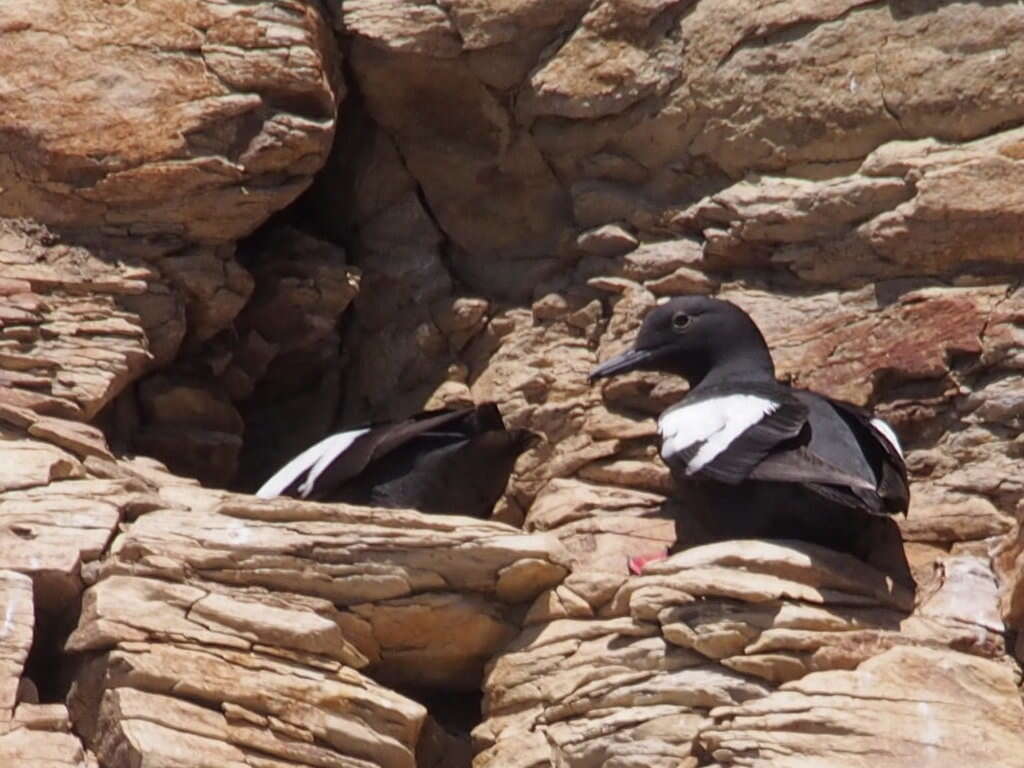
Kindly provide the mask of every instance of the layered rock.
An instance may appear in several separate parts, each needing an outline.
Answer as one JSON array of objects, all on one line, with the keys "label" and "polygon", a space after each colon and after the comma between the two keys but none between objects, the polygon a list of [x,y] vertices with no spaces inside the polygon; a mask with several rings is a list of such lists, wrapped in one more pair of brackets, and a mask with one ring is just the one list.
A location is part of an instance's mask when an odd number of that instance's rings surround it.
[{"label": "layered rock", "polygon": [[578,572],[533,604],[524,633],[492,664],[485,685],[485,721],[474,733],[481,751],[475,766],[701,766],[903,765],[926,757],[939,765],[972,758],[981,764],[1012,764],[1022,748],[1024,713],[1016,687],[1020,673],[1005,660],[996,584],[983,561],[965,557],[946,560],[938,584],[913,613],[913,597],[864,563],[808,544],[738,541],[695,548],[653,565],[640,578]]},{"label": "layered rock", "polygon": [[[207,344],[195,328],[173,368],[142,380],[133,397],[118,405],[132,415],[125,441],[135,450],[161,460],[177,472],[221,488],[234,484],[252,489],[265,479],[269,470],[323,436],[331,428],[337,406],[340,319],[359,290],[359,271],[348,264],[344,250],[284,225],[270,229],[249,240],[239,256],[252,268],[252,273],[235,266],[249,283],[245,301],[234,308]],[[224,287],[215,284],[208,305],[223,304]],[[248,450],[243,456],[243,433],[248,437]]]},{"label": "layered rock", "polygon": [[[11,87],[0,93],[0,217],[0,262],[0,617],[0,756],[17,765],[188,764],[198,754],[219,765],[466,765],[468,750],[395,687],[457,694],[475,688],[487,658],[486,723],[477,730],[478,765],[779,765],[1015,764],[1024,730],[1002,633],[1022,628],[1020,331],[1021,15],[1013,4],[893,7],[868,3],[489,2],[355,2],[315,4],[185,2],[171,6],[25,3],[0,10]],[[687,500],[665,501],[671,489],[650,417],[685,391],[682,382],[638,373],[590,389],[585,376],[596,361],[621,350],[658,296],[711,291],[742,304],[764,329],[783,378],[876,408],[901,434],[914,482],[912,510],[901,526],[919,587],[916,608],[865,565],[799,546],[731,542],[680,554],[642,577],[626,578],[625,559],[673,544]],[[541,431],[547,440],[524,455],[497,518],[527,527],[525,536],[498,524],[250,498],[206,491],[127,449],[158,456],[208,483],[252,488],[283,460],[340,422],[404,415],[420,407],[497,400],[510,425]],[[41,676],[84,592],[71,709],[33,701]],[[356,88],[341,112],[336,37],[348,52]],[[236,245],[300,193],[323,165],[315,189],[290,215]]]},{"label": "layered rock", "polygon": [[[202,754],[227,764],[388,765],[440,764],[450,752],[468,761],[466,746],[440,729],[423,706],[366,676],[411,689],[476,690],[485,660],[517,633],[528,601],[566,576],[569,563],[552,537],[526,536],[501,524],[292,502],[257,502],[249,497],[204,491],[193,481],[175,476],[152,460],[115,458],[100,429],[68,418],[95,414],[126,384],[121,368],[74,364],[91,343],[116,348],[83,320],[68,322],[61,313],[94,281],[121,297],[125,284],[142,294],[148,283],[131,284],[122,263],[105,264],[96,248],[66,246],[42,228],[7,222],[9,263],[26,266],[4,284],[12,306],[33,304],[38,334],[23,334],[26,317],[7,312],[3,332],[26,347],[4,359],[6,371],[16,372],[44,350],[59,350],[43,376],[8,378],[1,403],[0,563],[4,565],[4,670],[0,754],[23,765],[120,765],[126,762],[191,760]],[[300,256],[279,262],[280,289],[268,283],[267,303],[298,301],[311,308],[305,327],[273,339],[286,354],[302,354],[333,338],[335,320],[354,293],[353,272],[342,262]],[[211,414],[207,388],[184,389],[180,381],[161,374],[143,381],[139,397],[150,421],[192,419],[199,425]],[[133,326],[140,359],[149,362],[143,318],[111,301],[91,311],[120,315]],[[68,710],[58,704],[37,704],[38,692],[59,696],[66,676],[73,680]],[[65,649],[60,644],[81,603],[81,618]],[[245,323],[257,329],[262,302],[255,302]],[[235,426],[230,405],[220,408],[221,424]],[[266,307],[270,315],[294,309]]]},{"label": "layered rock", "polygon": [[155,270],[138,259],[120,259],[104,248],[89,249],[68,244],[46,229],[27,221],[0,220],[0,295],[4,303],[0,315],[0,380],[3,402],[23,406],[51,416],[67,416],[90,420],[152,363],[166,363],[173,357],[185,331],[181,304]]},{"label": "layered rock", "polygon": [[[352,39],[352,62],[369,160],[338,163],[348,175],[319,181],[318,205],[353,212],[358,225],[343,232],[367,272],[390,268],[379,229],[361,222],[428,221],[429,246],[415,262],[425,286],[441,286],[435,252],[446,253],[452,275],[488,300],[481,329],[464,349],[446,344],[423,310],[375,317],[372,340],[355,346],[346,400],[349,413],[424,402],[432,382],[436,401],[467,397],[501,401],[514,423],[544,433],[549,441],[523,458],[502,518],[559,533],[579,561],[622,570],[625,552],[660,548],[673,537],[662,498],[671,485],[656,456],[651,415],[683,392],[681,383],[636,374],[602,386],[603,410],[584,380],[594,361],[620,350],[657,297],[679,292],[717,292],[747,308],[766,332],[783,378],[874,407],[894,423],[909,451],[916,503],[904,530],[919,577],[926,577],[936,556],[951,552],[998,552],[1008,594],[1016,594],[1016,443],[1020,428],[1014,393],[1019,366],[1019,226],[1020,106],[1011,97],[1022,51],[1012,41],[1022,19],[1011,7],[969,5],[957,12],[929,4],[907,12],[851,2],[808,8],[798,2],[720,7],[705,3],[447,3],[442,7],[365,2],[334,6],[336,26]],[[954,72],[971,95],[957,102],[937,72]],[[385,338],[418,340],[381,356]],[[366,307],[391,292],[367,284]],[[1020,616],[1019,598],[1006,597],[1007,609]]]},{"label": "layered rock", "polygon": [[187,486],[164,486],[160,496],[166,506],[143,515],[117,540],[84,595],[81,621],[67,643],[68,650],[85,654],[71,694],[71,712],[83,736],[104,765],[131,759],[168,759],[184,750],[213,754],[226,763],[258,766],[273,758],[311,766],[333,764],[413,766],[427,712],[422,706],[380,685],[359,671],[404,687],[477,688],[484,661],[517,632],[523,603],[561,580],[568,572],[553,540],[522,535],[499,524],[364,509],[289,501],[264,502]]},{"label": "layered rock", "polygon": [[[1013,94],[1018,80],[1020,16],[1011,7],[971,5],[961,9],[925,5],[907,14],[850,0],[813,8],[794,2],[729,6],[669,2],[443,3],[442,7],[367,1],[337,6],[336,22],[353,39],[353,71],[372,117],[393,137],[454,249],[453,265],[460,276],[479,290],[527,294],[535,284],[536,260],[553,262],[577,237],[594,242],[605,226],[626,227],[615,248],[629,248],[631,229],[647,238],[674,225],[690,205],[755,171],[784,177],[747,183],[748,198],[766,203],[821,187],[818,233],[842,241],[846,232],[872,217],[883,217],[863,228],[857,262],[840,265],[874,279],[889,272],[883,253],[872,259],[871,250],[898,251],[911,274],[930,259],[949,265],[958,240],[990,259],[1014,240],[1014,152],[957,146],[1024,120]],[[866,157],[888,141],[925,140],[895,151],[910,163],[875,163],[855,174]],[[978,239],[967,240],[962,224],[970,227],[974,212],[1000,212],[998,224],[977,229]],[[967,186],[985,189],[954,204],[949,192]],[[936,206],[962,212],[934,228]],[[1012,131],[989,147],[1014,143]],[[448,147],[440,163],[437,144]]]},{"label": "layered rock", "polygon": [[[26,573],[3,572],[4,615],[0,755],[60,765],[92,760],[69,732],[72,724],[102,766],[212,756],[226,764],[265,766],[276,760],[311,766],[330,764],[413,766],[457,745],[431,722],[424,707],[364,675],[409,688],[477,689],[484,662],[518,632],[527,603],[565,577],[569,562],[552,537],[523,535],[501,524],[411,513],[257,499],[203,490],[148,463],[67,455],[80,477],[38,480],[49,486],[7,491],[0,502],[0,514],[12,539],[0,551],[6,566]],[[33,705],[35,685],[25,669],[34,631],[59,632],[58,615],[73,612],[82,596],[81,618],[65,649],[76,655],[69,716],[61,705]],[[126,528],[97,562],[119,522]],[[32,411],[8,409],[31,421]]]},{"label": "layered rock", "polygon": [[234,402],[241,404],[247,437],[240,479],[229,473],[222,478],[222,485],[237,479],[242,487],[255,487],[268,477],[268,469],[280,465],[328,433],[335,419],[339,404],[341,341],[340,320],[360,290],[361,274],[349,261],[343,249],[292,228],[280,226],[249,242],[243,255],[251,265],[258,288],[236,324],[237,341],[221,377],[225,394]]},{"label": "layered rock", "polygon": [[81,766],[96,768],[97,764],[92,754],[84,750],[78,738],[70,733],[71,725],[66,707],[60,704],[39,704],[36,690],[30,680],[22,677],[32,644],[35,619],[32,578],[20,573],[3,569],[0,573],[0,604],[3,608],[4,619],[0,627],[0,754],[9,764],[34,768],[77,768]]},{"label": "layered rock", "polygon": [[226,243],[245,235],[301,193],[321,164],[330,145],[341,84],[335,44],[316,7],[300,2],[219,3],[185,0],[170,15],[158,6],[28,2],[0,10],[6,40],[0,66],[14,77],[0,98],[0,132],[14,139],[0,166],[0,216],[24,216],[61,229],[140,239]]}]

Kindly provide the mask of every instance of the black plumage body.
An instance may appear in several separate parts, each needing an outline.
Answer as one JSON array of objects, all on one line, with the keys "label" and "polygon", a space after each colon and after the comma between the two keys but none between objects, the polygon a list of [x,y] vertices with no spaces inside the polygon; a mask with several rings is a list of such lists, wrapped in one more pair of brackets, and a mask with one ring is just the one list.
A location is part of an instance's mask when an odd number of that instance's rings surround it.
[{"label": "black plumage body", "polygon": [[312,500],[334,501],[391,508],[409,508],[429,513],[467,515],[486,519],[505,489],[517,457],[538,439],[528,430],[506,428],[494,403],[488,403],[472,408],[423,412],[403,421],[371,425],[332,435],[298,456],[264,483],[257,494],[265,497],[283,495]]}]

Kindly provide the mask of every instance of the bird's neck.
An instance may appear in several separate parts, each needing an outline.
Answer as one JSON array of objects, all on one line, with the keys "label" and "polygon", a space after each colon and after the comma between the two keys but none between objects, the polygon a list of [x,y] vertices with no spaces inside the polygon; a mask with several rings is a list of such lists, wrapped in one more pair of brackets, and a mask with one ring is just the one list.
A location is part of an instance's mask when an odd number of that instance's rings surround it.
[{"label": "bird's neck", "polygon": [[726,383],[732,384],[766,382],[775,382],[775,369],[768,348],[759,346],[742,349],[733,348],[720,355],[696,361],[695,365],[682,374],[688,379],[692,391]]}]

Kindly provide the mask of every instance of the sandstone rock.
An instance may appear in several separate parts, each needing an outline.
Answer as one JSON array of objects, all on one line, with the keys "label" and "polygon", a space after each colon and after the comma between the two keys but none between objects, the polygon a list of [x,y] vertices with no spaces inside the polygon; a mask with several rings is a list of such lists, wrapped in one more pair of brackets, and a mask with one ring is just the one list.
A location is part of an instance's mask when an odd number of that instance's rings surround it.
[{"label": "sandstone rock", "polygon": [[[696,548],[649,566],[642,577],[604,576],[601,581],[569,580],[541,600],[546,608],[535,620],[492,665],[485,684],[485,721],[474,733],[481,751],[475,765],[635,765],[638,759],[656,765],[698,765],[698,755],[710,755],[718,765],[814,765],[870,757],[900,765],[920,754],[920,739],[906,735],[927,733],[927,745],[939,754],[1004,760],[1021,745],[1021,707],[1011,668],[1004,664],[994,580],[985,595],[966,587],[979,600],[931,597],[919,613],[911,613],[911,597],[862,562],[807,544],[737,541]],[[564,599],[573,587],[592,596],[590,616]],[[922,719],[918,729],[890,728],[904,710]],[[938,594],[971,581],[949,571]],[[961,737],[967,722],[987,733],[984,742]],[[923,708],[963,707],[947,717]],[[827,696],[856,696],[858,704],[832,702]],[[985,569],[965,562],[949,565],[979,574]],[[1004,713],[996,723],[983,714],[995,708]],[[987,613],[979,619],[979,603]]]},{"label": "sandstone rock", "polygon": [[[1016,186],[1003,188],[1003,181],[1021,173],[1014,150],[1022,141],[1021,130],[1012,130],[960,145],[927,140],[884,144],[867,157],[856,173],[820,181],[769,177],[756,183],[744,181],[711,196],[678,215],[675,221],[685,229],[699,229],[707,240],[705,250],[711,261],[726,264],[778,264],[812,283],[834,284],[854,280],[955,272],[964,259],[1009,265],[1013,263],[1013,227],[1018,207]],[[979,211],[998,212],[987,225],[978,228]]]},{"label": "sandstone rock", "polygon": [[16,440],[23,435],[17,431],[4,429],[0,432],[3,436],[3,452],[5,460],[0,467],[0,488],[6,491],[44,485],[52,481],[83,476],[82,466],[73,456],[61,449],[43,442]]},{"label": "sandstone rock", "polygon": [[230,247],[222,246],[218,248],[195,247],[162,258],[159,263],[161,272],[184,299],[189,328],[194,341],[206,341],[219,332],[229,327],[251,296],[254,282],[252,276],[235,261]]},{"label": "sandstone rock", "polygon": [[[421,706],[380,687],[348,667],[317,668],[263,655],[177,644],[151,645],[126,643],[123,648],[95,656],[85,665],[70,698],[70,710],[87,743],[94,744],[101,766],[118,760],[187,761],[200,754],[223,765],[250,765],[264,757],[301,765],[344,764],[413,768],[416,741],[426,713]],[[161,712],[160,721],[153,721],[153,712]]]},{"label": "sandstone rock", "polygon": [[11,720],[14,715],[20,680],[32,641],[32,632],[34,621],[34,609],[32,597],[32,584],[29,577],[7,570],[0,572],[0,601],[6,618],[0,638],[0,722]]},{"label": "sandstone rock", "polygon": [[[373,118],[394,137],[409,170],[423,188],[432,213],[454,245],[452,259],[457,275],[474,289],[521,297],[530,293],[525,288],[557,264],[556,253],[569,235],[569,201],[530,133],[515,124],[505,105],[490,93],[467,60],[449,55],[455,51],[434,41],[421,45],[438,46],[436,52],[388,42],[389,26],[375,23],[371,29],[357,20],[351,62]],[[460,148],[443,167],[434,163],[432,151],[439,143]],[[342,7],[343,24],[361,8]],[[461,115],[459,122],[447,119],[451,114]],[[487,259],[480,259],[485,250],[493,255]],[[463,215],[472,208],[473,216]]]},{"label": "sandstone rock", "polygon": [[[32,330],[5,341],[0,353],[0,386],[35,394],[19,396],[25,407],[58,410],[58,415],[91,419],[153,361],[152,348],[163,363],[173,356],[185,330],[179,316],[160,318],[158,325],[133,309],[133,299],[157,303],[165,288],[157,273],[137,260],[114,261],[103,247],[90,249],[64,244],[49,231],[28,223],[0,219],[0,269],[6,279],[16,280],[20,288],[4,299],[32,308],[32,322],[26,326],[25,318],[0,318],[0,329],[25,328]],[[56,407],[54,399],[65,402]]]},{"label": "sandstone rock", "polygon": [[[82,622],[69,643],[80,650],[104,647],[122,639],[141,641],[165,636],[238,648],[277,647],[289,653],[324,654],[359,669],[369,662],[376,673],[405,684],[426,685],[478,678],[482,663],[517,629],[514,606],[564,578],[567,568],[551,537],[519,535],[502,525],[402,512],[380,516],[368,510],[278,500],[267,504],[179,485],[162,491],[170,507],[143,515],[115,545],[113,555],[100,566],[100,581],[87,592]],[[281,597],[259,595],[269,589],[321,616],[305,629],[301,614],[290,615]],[[466,561],[449,558],[447,551],[466,551]],[[143,627],[135,617],[149,613],[155,618]],[[239,597],[224,593],[225,585],[235,585]],[[153,579],[182,583],[175,589]],[[228,618],[256,611],[252,619]]]},{"label": "sandstone rock", "polygon": [[133,436],[132,443],[135,450],[164,462],[174,471],[212,485],[225,485],[233,479],[237,470],[244,424],[237,410],[220,388],[200,379],[184,380],[158,375],[145,380],[137,390],[142,420],[138,433]]},{"label": "sandstone rock", "polygon": [[312,347],[319,345],[337,344],[336,329],[339,318],[358,292],[360,271],[348,264],[344,250],[295,229],[285,227],[272,230],[255,243],[250,242],[246,257],[254,263],[253,273],[260,289],[247,305],[237,325],[242,332],[251,331],[276,346],[279,354],[289,355],[294,365],[295,353],[300,352],[310,355]]},{"label": "sandstone rock", "polygon": [[[359,291],[360,271],[348,263],[344,250],[290,227],[275,227],[247,244],[245,256],[252,266],[259,287],[235,326],[243,341],[237,344],[221,380],[232,400],[243,403],[248,437],[241,459],[241,486],[254,489],[278,466],[328,434],[337,414],[338,402],[341,317]],[[233,480],[233,472],[221,481],[222,486]],[[319,382],[312,392],[310,382]]]},{"label": "sandstone rock", "polygon": [[[99,559],[111,539],[126,508],[132,503],[132,495],[124,482],[84,479],[68,479],[48,484],[45,478],[36,487],[5,492],[0,498],[0,560],[4,567],[31,576],[34,583],[36,613],[54,616],[68,610],[82,592],[81,571],[83,564]],[[19,462],[18,456],[5,451],[3,461]]]},{"label": "sandstone rock", "polygon": [[[300,4],[210,4],[188,0],[170,17],[153,8],[112,6],[99,2],[71,7],[34,3],[3,9],[0,25],[9,30],[2,69],[18,73],[2,100],[3,133],[20,137],[0,167],[0,215],[30,217],[54,226],[128,236],[170,235],[187,241],[226,242],[244,235],[299,194],[322,162],[330,144],[341,85],[334,43],[316,8]],[[65,72],[76,72],[74,85],[68,84]]]},{"label": "sandstone rock", "polygon": [[[82,654],[69,715],[47,702],[53,687],[23,671],[28,623],[7,639],[0,721],[0,763],[188,765],[196,754],[219,766],[442,764],[468,764],[466,744],[389,686],[432,686],[441,698],[475,687],[487,664],[486,721],[476,730],[477,766],[893,765],[924,761],[1011,764],[1021,751],[1020,707],[1004,637],[1024,626],[1020,388],[1024,343],[1020,282],[1021,16],[1013,4],[900,9],[861,3],[483,2],[325,3],[359,87],[337,120],[336,42],[313,4],[185,3],[169,14],[138,6],[25,4],[0,11],[12,86],[1,98],[0,132],[15,139],[0,162],[0,213],[38,221],[0,221],[0,566],[34,594],[34,629],[44,646],[64,640],[54,620],[84,598],[69,648]],[[670,546],[689,517],[658,458],[653,416],[686,392],[681,380],[639,373],[591,389],[585,377],[596,361],[623,349],[656,298],[681,291],[716,292],[746,307],[765,331],[783,379],[876,408],[900,433],[914,482],[911,515],[900,522],[918,587],[916,604],[865,565],[796,545],[730,542],[681,553],[638,578],[625,577],[625,558]],[[206,491],[151,458],[119,456],[129,446],[163,457],[192,456],[188,472],[225,485],[241,455],[243,488],[334,426],[482,399],[499,401],[509,425],[541,431],[547,440],[524,455],[495,517],[527,528],[522,534],[496,523],[277,501]],[[323,164],[314,192],[248,242],[234,244],[299,194]]]},{"label": "sandstone rock", "polygon": [[[1011,671],[999,663],[925,648],[897,648],[866,661],[855,670],[818,672],[787,684],[765,698],[711,711],[714,723],[699,734],[709,753],[723,766],[810,766],[815,765],[860,766],[868,756],[876,766],[902,766],[923,760],[941,764],[969,760],[992,765],[1011,764],[1018,760],[1024,712],[1016,701],[1016,685]],[[960,726],[965,720],[972,723],[970,730]]]},{"label": "sandstone rock", "polygon": [[604,257],[614,257],[621,256],[635,249],[638,244],[636,238],[623,228],[614,224],[608,224],[585,232],[579,235],[576,242],[578,248],[586,253]]},{"label": "sandstone rock", "polygon": [[[63,705],[55,704],[42,705],[25,701],[25,693],[34,686],[28,678],[22,676],[33,640],[35,620],[32,579],[22,574],[2,569],[0,573],[0,610],[4,617],[0,630],[0,756],[6,764],[32,768],[77,767],[98,768],[95,758],[83,748],[78,738],[70,733],[71,728],[67,710]],[[4,553],[0,553],[0,562],[8,561]]]},{"label": "sandstone rock", "polygon": [[68,733],[57,733],[20,727],[0,733],[0,754],[13,765],[23,766],[27,768],[95,768],[101,768],[92,753],[84,749],[78,738]]},{"label": "sandstone rock", "polygon": [[566,575],[565,559],[548,536],[525,536],[498,524],[398,511],[383,516],[374,510],[280,500],[270,502],[166,483],[161,491],[165,507],[143,514],[116,543],[85,593],[81,620],[67,646],[89,659],[78,674],[69,704],[78,729],[104,766],[119,760],[181,760],[198,750],[226,764],[255,765],[258,755],[302,765],[338,764],[413,767],[427,711],[357,672],[361,669],[401,685],[477,686],[483,661],[518,631],[517,605],[556,584]]}]

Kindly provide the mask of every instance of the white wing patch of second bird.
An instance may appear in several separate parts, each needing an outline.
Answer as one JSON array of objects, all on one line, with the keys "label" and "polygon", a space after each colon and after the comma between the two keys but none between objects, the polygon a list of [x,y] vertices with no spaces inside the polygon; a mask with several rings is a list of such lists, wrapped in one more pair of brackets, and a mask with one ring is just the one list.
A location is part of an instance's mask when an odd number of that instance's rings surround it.
[{"label": "white wing patch of second bird", "polygon": [[687,475],[695,473],[711,462],[729,446],[742,433],[778,408],[779,404],[767,398],[743,394],[735,394],[700,401],[692,404],[672,408],[661,415],[658,424],[662,440],[661,455],[666,462],[674,455],[697,443],[703,443],[688,464],[686,470]]},{"label": "white wing patch of second bird", "polygon": [[877,417],[871,419],[871,424],[891,445],[897,452],[901,458],[905,457],[899,439],[890,425],[882,419]]},{"label": "white wing patch of second bird", "polygon": [[315,481],[325,469],[359,437],[368,432],[367,428],[334,434],[320,441],[304,451],[290,461],[262,485],[256,493],[258,497],[268,498],[278,496],[305,472],[309,471],[305,481],[298,488],[300,495],[307,496]]}]

